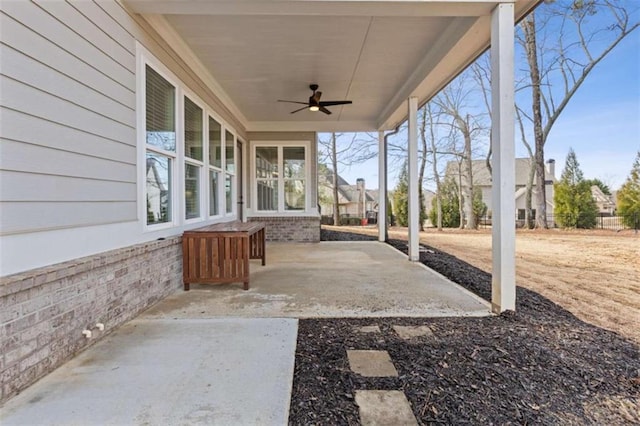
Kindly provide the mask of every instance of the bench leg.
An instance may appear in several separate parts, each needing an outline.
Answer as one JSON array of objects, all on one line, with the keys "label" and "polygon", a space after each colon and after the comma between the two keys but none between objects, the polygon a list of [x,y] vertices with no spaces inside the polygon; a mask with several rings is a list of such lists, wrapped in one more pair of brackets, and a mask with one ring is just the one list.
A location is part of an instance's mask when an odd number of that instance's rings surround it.
[{"label": "bench leg", "polygon": [[243,288],[246,292],[246,290],[249,290],[249,281],[247,280],[245,281],[244,282]]},{"label": "bench leg", "polygon": [[189,283],[184,283],[184,291],[189,291],[190,289]]}]

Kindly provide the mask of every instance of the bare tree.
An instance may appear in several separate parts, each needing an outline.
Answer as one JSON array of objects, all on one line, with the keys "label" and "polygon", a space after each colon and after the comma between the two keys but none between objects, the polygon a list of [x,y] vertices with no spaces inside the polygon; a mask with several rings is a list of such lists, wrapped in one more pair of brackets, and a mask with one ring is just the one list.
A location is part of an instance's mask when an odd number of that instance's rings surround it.
[{"label": "bare tree", "polygon": [[[492,120],[491,105],[491,84],[489,58],[488,52],[479,57],[471,66],[471,69],[474,76],[474,79],[480,90],[486,112],[490,121]],[[485,164],[489,172],[489,175],[492,176],[492,163],[491,165],[492,147],[490,143],[488,149],[485,159]],[[491,130],[490,128],[489,138],[491,141]]]},{"label": "bare tree", "polygon": [[360,133],[342,134],[333,132],[326,140],[319,136],[319,162],[325,164],[329,163],[331,170],[331,184],[334,225],[340,225],[339,199],[339,173],[344,169],[364,162],[377,156],[377,136],[367,133]]},{"label": "bare tree", "polygon": [[527,151],[531,160],[525,190],[525,226],[530,229],[533,228],[532,194],[535,174],[536,170],[536,166],[534,154],[530,144],[528,143],[521,112],[517,105],[515,109],[516,113],[516,117],[520,132],[521,140]]},{"label": "bare tree", "polygon": [[638,13],[639,2],[627,2],[620,0],[564,0],[546,2],[519,23],[518,42],[523,49],[528,68],[525,72],[529,78],[530,108],[525,109],[523,104],[519,102],[521,115],[527,119],[533,126],[535,175],[537,191],[536,200],[536,226],[547,228],[545,181],[544,146],[553,126],[570,100],[593,70],[619,43],[639,26]]},{"label": "bare tree", "polygon": [[468,74],[463,73],[452,83],[443,90],[434,101],[443,112],[451,118],[451,125],[457,129],[463,139],[463,150],[457,152],[460,160],[459,169],[459,179],[460,203],[461,213],[461,227],[472,229],[477,229],[476,218],[473,209],[473,195],[474,191],[472,162],[473,158],[473,146],[472,142],[478,133],[486,130],[486,126],[482,123],[482,115],[477,113],[473,115],[463,110],[474,110],[466,102],[473,94],[473,90],[469,88],[472,84]]},{"label": "bare tree", "polygon": [[[425,170],[427,162],[427,151],[428,153],[426,136],[427,116],[425,106],[419,110],[419,130],[421,146],[421,153],[418,173],[419,193],[419,210],[420,214],[419,227],[419,231],[424,231],[424,218],[426,215],[426,209],[423,184],[424,180]],[[431,122],[430,126],[434,126]]]},{"label": "bare tree", "polygon": [[433,107],[431,103],[427,103],[424,107],[425,111],[425,121],[428,120],[429,124],[429,130],[430,150],[433,176],[436,187],[436,212],[437,222],[436,224],[438,231],[442,231],[442,205],[441,182],[437,165],[438,153],[438,149],[436,145],[436,123],[434,119]]}]

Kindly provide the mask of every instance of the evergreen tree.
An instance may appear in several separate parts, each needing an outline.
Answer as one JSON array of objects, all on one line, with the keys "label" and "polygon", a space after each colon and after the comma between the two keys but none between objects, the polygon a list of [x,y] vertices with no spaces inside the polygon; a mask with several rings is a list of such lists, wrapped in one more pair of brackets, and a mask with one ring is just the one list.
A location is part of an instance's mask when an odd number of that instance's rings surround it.
[{"label": "evergreen tree", "polygon": [[640,229],[640,150],[636,156],[630,175],[617,194],[618,212],[623,218],[625,225],[635,229]]},{"label": "evergreen tree", "polygon": [[[458,190],[457,184],[454,179],[446,179],[441,185],[440,189],[442,214],[442,226],[445,228],[457,228],[460,224],[460,216]],[[430,212],[429,216],[432,223],[437,223],[437,212],[436,205],[437,201],[435,196],[432,201],[432,209]]]},{"label": "evergreen tree", "polygon": [[592,197],[590,182],[584,180],[583,174],[580,168],[575,152],[570,147],[560,181],[554,185],[555,193],[554,199],[556,220],[561,227],[570,228],[593,228],[596,224],[596,219],[598,211],[597,206]]},{"label": "evergreen tree", "polygon": [[403,164],[393,196],[393,210],[395,217],[396,225],[401,226],[408,226],[408,164],[406,160]]},{"label": "evergreen tree", "polygon": [[[408,209],[409,211],[408,202],[409,183],[408,170],[408,163],[406,159],[402,167],[396,188],[393,193],[393,212],[395,216],[396,225],[401,226],[408,226]],[[419,202],[419,211],[420,223],[424,223],[427,217],[426,209],[423,203]]]},{"label": "evergreen tree", "polygon": [[611,195],[611,191],[608,185],[603,182],[599,179],[597,178],[593,178],[595,179],[589,179],[585,181],[590,185],[588,186],[594,186],[594,185],[599,187],[605,195]]},{"label": "evergreen tree", "polygon": [[473,191],[473,212],[475,217],[476,229],[477,229],[479,222],[480,218],[486,214],[487,210],[487,205],[483,201],[481,188],[475,187]]}]

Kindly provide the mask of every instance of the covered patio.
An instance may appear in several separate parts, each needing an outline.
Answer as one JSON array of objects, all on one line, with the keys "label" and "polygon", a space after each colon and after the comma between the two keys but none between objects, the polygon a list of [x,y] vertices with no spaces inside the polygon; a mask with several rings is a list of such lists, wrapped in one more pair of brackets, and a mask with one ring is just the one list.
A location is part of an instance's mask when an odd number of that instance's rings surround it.
[{"label": "covered patio", "polygon": [[[6,136],[7,192],[3,200],[1,301],[6,307],[0,323],[8,351],[2,362],[2,402],[13,397],[84,350],[90,362],[95,340],[119,335],[121,327],[163,298],[169,297],[138,321],[196,320],[241,314],[248,317],[486,315],[515,309],[514,112],[513,53],[515,24],[541,0],[211,0],[103,0],[92,2],[3,2],[3,40],[16,59],[3,61],[3,107],[8,115],[2,136]],[[417,111],[489,47],[491,51],[493,186],[492,298],[490,307],[418,264],[418,148]],[[379,215],[386,218],[386,138],[408,121],[409,221],[408,259],[381,244],[341,246],[306,244],[295,252],[275,244],[267,251],[267,267],[253,266],[252,290],[245,293],[233,286],[194,288],[188,295],[178,291],[182,284],[181,234],[192,229],[233,220],[266,222],[276,241],[319,241],[317,133],[322,132],[376,132],[379,145]],[[380,220],[379,241],[386,239],[386,223]],[[25,404],[38,404],[37,394]]]},{"label": "covered patio", "polygon": [[376,242],[322,242],[313,244],[293,243],[271,243],[267,245],[267,265],[263,267],[257,262],[251,263],[251,287],[249,291],[241,291],[241,283],[221,285],[193,285],[189,292],[178,292],[165,299],[143,314],[142,319],[181,318],[241,317],[256,318],[268,317],[305,318],[350,317],[431,317],[454,316],[484,316],[491,312],[487,302],[419,263],[407,263],[405,256],[390,246]]},{"label": "covered patio", "polygon": [[[408,205],[409,227],[408,259],[413,262],[418,260],[419,199],[417,111],[487,49],[491,48],[493,191],[492,195],[493,251],[493,280],[492,311],[497,313],[515,309],[515,212],[513,201],[515,189],[514,130],[514,24],[538,4],[539,0],[492,0],[354,1],[350,0],[214,1],[167,0],[163,1],[127,0],[126,4],[146,21],[199,76],[224,104],[224,117],[238,132],[242,161],[240,169],[246,176],[238,188],[239,218],[246,220],[273,220],[294,222],[303,217],[317,221],[317,190],[304,185],[317,185],[317,142],[312,140],[305,150],[311,151],[311,158],[305,157],[305,180],[296,181],[304,195],[296,198],[300,212],[291,212],[284,183],[278,173],[262,170],[258,164],[285,164],[282,148],[309,138],[311,132],[377,132],[379,141],[379,217],[386,217],[387,170],[386,137],[406,121],[408,125],[407,143],[409,187]],[[379,221],[379,240],[386,239],[386,223]],[[269,146],[271,154],[267,154],[263,146]]]},{"label": "covered patio", "polygon": [[251,290],[242,291],[242,283],[222,285],[193,285],[188,293],[180,289],[8,402],[0,412],[2,425],[38,424],[44,418],[50,419],[47,424],[192,424],[213,425],[286,424],[289,412],[299,318],[363,318],[386,317],[433,317],[490,316],[489,303],[419,263],[407,263],[405,256],[387,244],[372,242],[323,242],[315,244],[269,243],[267,266],[252,262]]}]

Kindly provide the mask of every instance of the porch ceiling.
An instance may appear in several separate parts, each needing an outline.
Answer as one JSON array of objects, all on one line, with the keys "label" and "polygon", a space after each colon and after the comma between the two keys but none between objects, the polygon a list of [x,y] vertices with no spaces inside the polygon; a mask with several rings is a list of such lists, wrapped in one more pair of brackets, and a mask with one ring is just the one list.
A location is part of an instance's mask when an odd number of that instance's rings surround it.
[{"label": "porch ceiling", "polygon": [[[200,72],[249,131],[277,130],[340,131],[384,130],[393,128],[407,117],[406,98],[417,95],[421,104],[432,97],[487,47],[490,40],[490,13],[499,2],[494,0],[419,0],[401,1],[375,0],[230,0],[169,0],[165,1],[127,0],[128,5],[146,18],[165,39],[192,64],[199,62]],[[277,103],[278,99],[306,101],[310,95],[309,83],[319,83],[323,100],[352,99],[353,105],[330,108],[332,116],[305,110],[293,115],[289,112],[297,108],[295,104]],[[516,20],[523,16],[540,0],[515,0]]]}]

